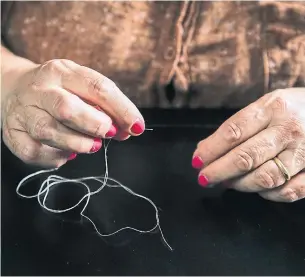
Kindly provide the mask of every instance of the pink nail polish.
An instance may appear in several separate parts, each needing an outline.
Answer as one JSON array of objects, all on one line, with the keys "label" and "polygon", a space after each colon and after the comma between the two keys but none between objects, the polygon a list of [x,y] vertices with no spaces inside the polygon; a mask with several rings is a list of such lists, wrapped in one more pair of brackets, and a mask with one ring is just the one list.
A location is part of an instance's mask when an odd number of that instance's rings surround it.
[{"label": "pink nail polish", "polygon": [[98,151],[102,147],[102,143],[101,139],[97,138],[95,138],[94,141],[92,148],[90,149],[90,153],[94,153]]},{"label": "pink nail polish", "polygon": [[115,125],[111,125],[110,129],[109,130],[106,134],[106,136],[105,134],[106,138],[110,138],[114,137],[117,133],[117,127]]},{"label": "pink nail polish", "polygon": [[199,185],[203,186],[201,187],[206,187],[209,183],[208,178],[204,175],[199,175],[198,180]]},{"label": "pink nail polish", "polygon": [[195,156],[192,160],[192,167],[198,169],[202,168],[204,163],[203,162],[203,161],[199,156]]},{"label": "pink nail polish", "polygon": [[145,128],[144,123],[138,119],[137,119],[134,124],[133,124],[131,128],[131,132],[134,134],[139,135],[143,133]]},{"label": "pink nail polish", "polygon": [[69,156],[68,161],[75,159],[77,156],[77,154],[75,153],[73,153]]}]

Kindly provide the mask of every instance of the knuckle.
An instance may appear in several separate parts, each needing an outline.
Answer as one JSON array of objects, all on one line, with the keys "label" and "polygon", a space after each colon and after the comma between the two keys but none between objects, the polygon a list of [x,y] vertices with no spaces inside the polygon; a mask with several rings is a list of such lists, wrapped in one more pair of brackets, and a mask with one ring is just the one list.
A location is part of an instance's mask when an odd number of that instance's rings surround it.
[{"label": "knuckle", "polygon": [[203,146],[204,142],[204,140],[202,140],[198,142],[197,145],[197,149],[199,149]]},{"label": "knuckle", "polygon": [[12,145],[11,146],[12,152],[16,154],[17,154],[21,151],[19,151],[20,147],[20,142],[16,139],[10,139],[10,137],[6,137],[8,138],[7,140],[8,144]]},{"label": "knuckle", "polygon": [[288,202],[296,202],[294,201],[298,200],[298,196],[296,192],[294,192],[296,191],[290,188],[287,189],[283,190],[284,191],[280,193],[282,194],[280,194],[283,199]]},{"label": "knuckle", "polygon": [[102,75],[99,75],[89,79],[88,88],[88,93],[94,97],[97,97],[102,100],[106,101],[107,93],[105,92],[111,92],[112,97],[114,97],[118,96],[117,92],[119,91],[115,83],[110,79]]},{"label": "knuckle", "polygon": [[71,64],[73,67],[74,62],[71,61],[66,59],[54,59],[46,62],[40,66],[40,72],[48,74],[53,74],[63,80],[63,79],[68,80],[71,78],[71,74],[73,71],[71,68]]},{"label": "knuckle", "polygon": [[107,90],[112,92],[113,93],[118,92],[118,89],[114,81],[110,79],[105,76],[102,75],[100,78],[101,83]]},{"label": "knuckle", "polygon": [[238,142],[241,138],[242,136],[242,132],[241,127],[237,123],[230,121],[229,121],[225,123],[224,124],[221,131],[224,137],[224,139],[230,143],[234,143]]},{"label": "knuckle", "polygon": [[107,78],[105,78],[105,83],[106,87],[114,96],[118,96],[123,95],[123,94],[120,89],[119,90],[115,82]]},{"label": "knuckle", "polygon": [[236,157],[234,163],[237,168],[242,172],[248,172],[252,170],[254,166],[254,159],[251,154],[243,150],[239,150],[236,154]]},{"label": "knuckle", "polygon": [[278,180],[279,179],[275,177],[274,174],[265,170],[258,170],[256,174],[257,185],[263,189],[263,190],[275,188],[275,187],[279,186]]},{"label": "knuckle", "polygon": [[12,139],[10,133],[9,129],[5,127],[3,129],[3,136],[2,136],[4,144],[14,153],[17,153],[18,148],[17,145],[18,147],[17,141]]},{"label": "knuckle", "polygon": [[52,131],[50,127],[51,123],[49,116],[44,116],[46,117],[40,117],[34,122],[33,127],[32,133],[34,136],[35,137],[44,140],[51,140],[52,138]]},{"label": "knuckle", "polygon": [[287,123],[287,127],[290,134],[292,140],[303,138],[305,137],[305,132],[303,124],[300,121],[296,116],[292,116]]},{"label": "knuckle", "polygon": [[36,161],[39,157],[40,153],[39,147],[38,147],[34,145],[29,145],[22,147],[22,148],[20,152],[20,156],[21,160],[22,160],[27,163],[31,163]]},{"label": "knuckle", "polygon": [[278,126],[274,129],[275,133],[274,142],[280,145],[281,145],[286,148],[290,141],[289,136],[289,132],[286,126],[284,125],[280,125],[282,126]]},{"label": "knuckle", "polygon": [[10,135],[9,128],[5,126],[7,125],[4,123],[3,124],[3,138],[4,142],[7,141],[11,140],[10,139]]},{"label": "knuckle", "polygon": [[[205,147],[208,145],[208,140],[206,139],[204,139],[202,140],[197,143],[197,147],[198,151],[211,151],[213,150],[209,147]],[[213,141],[215,134],[212,134],[210,138],[208,139],[212,141]]]},{"label": "knuckle", "polygon": [[90,95],[96,96],[100,98],[101,97],[103,97],[103,82],[104,84],[103,78],[99,77],[97,77],[97,78],[89,80],[89,86],[88,84],[89,90],[90,91],[88,91]]},{"label": "knuckle", "polygon": [[305,147],[302,146],[300,147],[295,150],[294,159],[295,164],[293,165],[297,168],[300,169],[304,168],[305,162]]},{"label": "knuckle", "polygon": [[100,137],[104,135],[105,133],[105,124],[101,123],[98,123],[98,124],[95,129],[93,134],[95,138],[96,137]]},{"label": "knuckle", "polygon": [[293,144],[298,140],[305,140],[305,130],[303,125],[297,117],[293,116],[291,116],[291,117],[285,120],[281,125],[277,126],[276,131],[277,132],[276,136],[276,140],[281,144],[285,146],[286,146],[291,143],[293,143]]},{"label": "knuckle", "polygon": [[298,197],[298,199],[302,199],[305,198],[305,184],[301,184],[303,185],[300,185],[296,192]]},{"label": "knuckle", "polygon": [[66,121],[70,121],[73,115],[73,110],[70,106],[70,105],[69,101],[65,95],[58,94],[54,101],[53,106],[53,110],[57,112],[57,116],[58,116],[60,120]]},{"label": "knuckle", "polygon": [[288,105],[287,101],[284,97],[283,94],[283,90],[278,90],[276,91],[275,91],[272,98],[271,105],[272,109],[278,112],[279,113],[285,113],[287,111],[287,107]]},{"label": "knuckle", "polygon": [[62,60],[60,59],[53,59],[48,61],[43,64],[43,68],[46,68],[48,70],[58,72],[56,71],[61,71],[62,67],[63,69],[64,64]]}]

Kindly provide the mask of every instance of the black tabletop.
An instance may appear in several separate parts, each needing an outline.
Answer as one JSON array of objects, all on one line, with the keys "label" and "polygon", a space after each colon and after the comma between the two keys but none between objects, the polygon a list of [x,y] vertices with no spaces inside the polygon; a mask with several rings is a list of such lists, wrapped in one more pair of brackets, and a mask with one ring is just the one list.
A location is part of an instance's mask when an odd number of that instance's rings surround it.
[{"label": "black tabletop", "polygon": [[[232,112],[221,111],[143,111],[149,127],[153,127],[154,131],[148,131],[141,136],[121,143],[112,141],[109,147],[109,175],[135,191],[153,200],[160,210],[160,224],[166,238],[175,251],[170,251],[163,243],[159,232],[148,234],[138,234],[128,230],[109,238],[102,238],[97,235],[91,225],[85,220],[80,220],[79,210],[61,215],[55,215],[43,210],[35,199],[24,199],[17,196],[15,190],[18,183],[21,179],[37,169],[25,165],[17,159],[2,145],[2,253],[1,257],[2,275],[305,275],[305,202],[301,201],[291,204],[280,204],[267,201],[254,194],[245,194],[227,190],[220,187],[212,189],[203,189],[197,185],[197,172],[191,168],[191,157],[198,141],[207,136]],[[92,198],[86,213],[95,221],[100,231],[108,233],[127,225],[148,230],[155,222],[154,211],[148,203],[129,195],[121,189],[106,189]],[[104,173],[104,160],[102,151],[92,155],[83,155],[63,166],[56,174],[71,178],[86,176],[100,175]],[[48,204],[54,207],[62,207],[75,202],[84,191],[80,188],[67,186],[53,190]],[[31,193],[37,189],[43,178],[36,178],[24,188],[23,193]]]}]

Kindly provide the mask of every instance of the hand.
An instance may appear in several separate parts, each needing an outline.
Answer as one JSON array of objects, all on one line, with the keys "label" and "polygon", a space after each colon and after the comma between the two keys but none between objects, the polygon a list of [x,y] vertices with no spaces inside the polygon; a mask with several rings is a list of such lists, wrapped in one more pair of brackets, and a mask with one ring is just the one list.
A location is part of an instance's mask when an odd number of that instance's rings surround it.
[{"label": "hand", "polygon": [[9,92],[2,104],[3,138],[5,143],[14,154],[26,163],[37,164],[47,167],[59,167],[71,159],[76,157],[76,153],[92,153],[100,149],[102,144],[101,139],[113,137],[118,140],[125,140],[131,135],[140,135],[145,129],[143,117],[135,106],[120,90],[111,80],[95,71],[68,60],[52,60],[42,65],[32,67],[21,74],[15,83],[14,89]]},{"label": "hand", "polygon": [[[193,167],[201,169],[199,174],[198,181],[204,187],[210,184],[217,184],[223,182],[234,189],[245,192],[256,192],[266,199],[281,202],[291,202],[305,198],[305,88],[290,88],[292,89],[277,90],[266,95],[234,115],[221,125],[218,130],[209,137],[198,144],[193,156]],[[273,159],[277,157],[291,174],[292,179],[287,181]]]}]

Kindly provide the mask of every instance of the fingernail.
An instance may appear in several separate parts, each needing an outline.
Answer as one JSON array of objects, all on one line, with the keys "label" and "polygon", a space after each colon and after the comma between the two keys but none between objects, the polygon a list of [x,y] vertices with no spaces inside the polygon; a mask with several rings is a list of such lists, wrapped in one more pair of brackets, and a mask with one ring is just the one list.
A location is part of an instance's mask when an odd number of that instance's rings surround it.
[{"label": "fingernail", "polygon": [[202,159],[198,156],[195,156],[192,160],[192,167],[197,169],[202,168],[203,164],[204,164]]},{"label": "fingernail", "polygon": [[203,186],[201,187],[206,187],[209,183],[208,179],[205,175],[201,175],[198,177],[198,181],[199,185]]},{"label": "fingernail", "polygon": [[131,128],[131,132],[134,134],[139,135],[143,133],[145,128],[144,123],[138,119],[137,119],[134,124],[133,124]]},{"label": "fingernail", "polygon": [[77,154],[75,153],[73,153],[69,156],[68,161],[75,159],[77,156]]},{"label": "fingernail", "polygon": [[106,136],[105,134],[106,138],[111,138],[115,136],[117,132],[117,127],[115,125],[111,125],[110,129],[109,130],[106,134]]},{"label": "fingernail", "polygon": [[95,138],[94,141],[93,145],[90,151],[90,153],[94,153],[98,151],[98,149],[99,151],[102,145],[102,143],[101,139],[97,138]]}]

